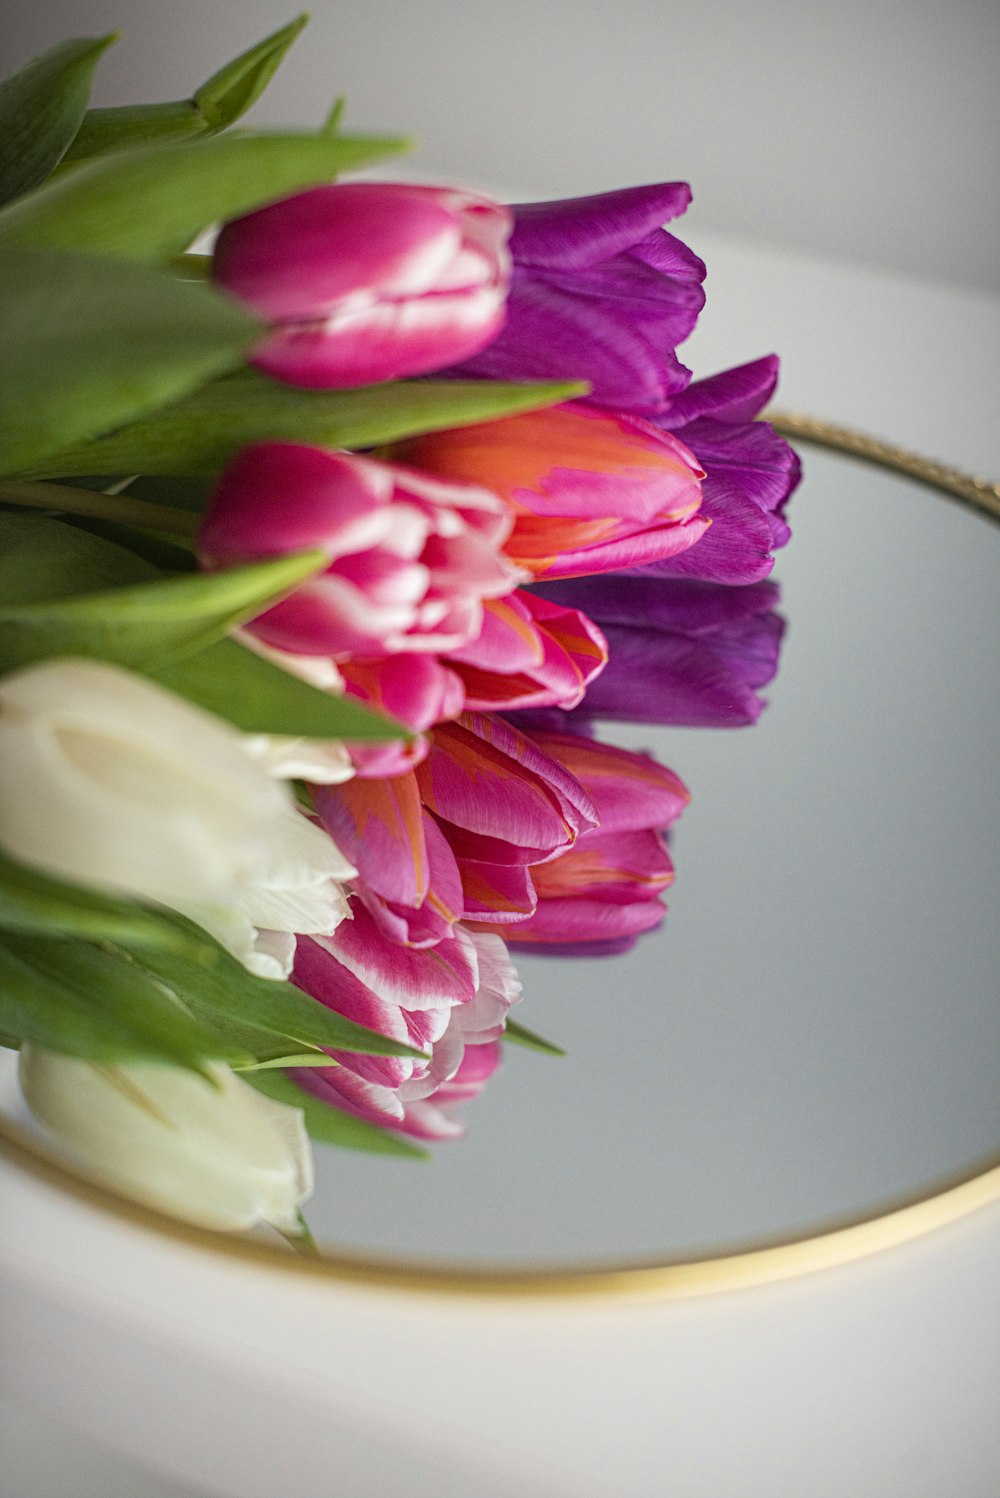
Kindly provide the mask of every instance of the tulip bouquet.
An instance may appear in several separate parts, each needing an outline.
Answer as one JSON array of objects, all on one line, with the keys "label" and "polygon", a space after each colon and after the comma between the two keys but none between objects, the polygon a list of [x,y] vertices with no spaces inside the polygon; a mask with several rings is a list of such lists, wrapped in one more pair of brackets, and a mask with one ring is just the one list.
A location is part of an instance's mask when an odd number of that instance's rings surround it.
[{"label": "tulip bouquet", "polygon": [[755,722],[779,650],[772,552],[789,537],[781,512],[799,472],[793,453],[757,415],[776,383],[772,357],[694,383],[675,353],[702,307],[703,263],[664,228],[690,200],[679,182],[511,208],[458,188],[337,179],[404,147],[405,141],[344,133],[339,105],[314,133],[225,132],[257,97],[303,24],[299,20],[240,56],[180,102],[88,110],[90,75],[111,38],[62,43],[0,87],[0,357],[6,367],[0,432],[0,1041],[16,1050],[26,1104],[97,1175],[120,1191],[207,1226],[240,1230],[262,1221],[296,1236],[312,1176],[308,1139],[401,1154],[461,1133],[460,1109],[499,1065],[502,1039],[548,1045],[507,1016],[521,989],[508,947],[599,955],[621,951],[661,922],[672,867],[664,835],[688,800],[672,770],[595,736],[595,718],[726,726]]}]

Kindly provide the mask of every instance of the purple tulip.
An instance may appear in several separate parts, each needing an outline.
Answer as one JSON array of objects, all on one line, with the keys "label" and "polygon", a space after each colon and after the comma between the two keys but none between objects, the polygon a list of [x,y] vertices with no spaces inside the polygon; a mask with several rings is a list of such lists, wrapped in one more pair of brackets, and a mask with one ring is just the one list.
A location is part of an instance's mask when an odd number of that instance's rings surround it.
[{"label": "purple tulip", "polygon": [[775,610],[780,594],[776,584],[764,581],[739,588],[692,579],[651,577],[634,574],[568,580],[544,585],[541,591],[554,602],[584,610],[598,622],[608,642],[609,660],[604,672],[593,681],[573,717],[704,727],[738,727],[756,722],[765,704],[757,692],[776,675],[784,622]]},{"label": "purple tulip", "polygon": [[275,326],[254,351],[254,363],[268,374],[296,385],[318,388],[355,386],[430,372],[475,354],[494,338],[503,324],[510,263],[506,243],[511,221],[509,211],[493,201],[454,189],[384,183],[354,183],[318,187],[265,207],[226,225],[219,236],[213,262],[213,278]]},{"label": "purple tulip", "polygon": [[591,382],[593,403],[613,409],[645,414],[661,411],[690,381],[690,372],[676,359],[675,346],[690,334],[704,302],[702,261],[661,226],[686,210],[692,194],[685,183],[667,183],[629,188],[583,198],[516,205],[510,246],[514,261],[506,326],[490,345],[450,373],[514,380],[582,378]]},{"label": "purple tulip", "polygon": [[688,577],[741,586],[767,577],[773,566],[773,551],[785,545],[791,533],[783,517],[784,508],[802,473],[797,454],[767,423],[753,419],[772,397],[778,378],[779,360],[772,355],[694,383],[674,398],[666,410],[654,418],[655,424],[677,436],[696,456],[704,471],[701,515],[712,523],[689,555],[668,558],[635,571],[634,575]]}]

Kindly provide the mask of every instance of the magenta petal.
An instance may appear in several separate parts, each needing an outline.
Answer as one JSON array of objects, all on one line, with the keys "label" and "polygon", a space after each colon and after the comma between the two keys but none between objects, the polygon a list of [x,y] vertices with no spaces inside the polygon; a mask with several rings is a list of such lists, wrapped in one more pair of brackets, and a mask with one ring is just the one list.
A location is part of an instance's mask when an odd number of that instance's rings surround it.
[{"label": "magenta petal", "polygon": [[424,817],[413,772],[389,780],[371,780],[358,777],[341,785],[313,787],[314,802],[321,821],[339,848],[356,867],[362,880],[387,901],[417,908],[427,894],[429,870]]},{"label": "magenta petal", "polygon": [[463,915],[465,919],[501,925],[520,920],[534,912],[537,902],[532,876],[528,866],[481,863],[463,857],[461,865],[465,902]]},{"label": "magenta petal", "polygon": [[552,757],[563,763],[587,790],[598,812],[600,833],[628,831],[651,827],[667,827],[678,818],[689,801],[689,795],[683,783],[675,773],[648,755],[570,734],[535,732],[530,736]]},{"label": "magenta petal", "polygon": [[510,944],[533,943],[543,944],[586,941],[604,941],[635,935],[660,925],[665,915],[665,908],[656,900],[642,901],[629,904],[612,904],[603,899],[593,900],[585,898],[558,898],[541,901],[535,915],[522,925],[505,927],[505,938]]},{"label": "magenta petal", "polygon": [[302,1068],[291,1071],[291,1076],[298,1085],[327,1104],[351,1115],[384,1127],[399,1128],[403,1121],[404,1109],[396,1088],[371,1083],[346,1068],[338,1067],[327,1068]]},{"label": "magenta petal", "polygon": [[354,920],[342,922],[332,937],[321,939],[341,964],[374,991],[407,1010],[422,1010],[469,1001],[475,993],[477,976],[474,952],[458,936],[448,936],[431,949],[417,949],[395,945],[381,934],[364,906],[354,905]]},{"label": "magenta petal", "polygon": [[458,722],[435,729],[433,751],[416,773],[425,804],[448,825],[445,830],[456,853],[485,862],[533,863],[572,843],[579,831],[597,822],[593,804],[577,780],[527,738],[501,719],[468,713]]}]

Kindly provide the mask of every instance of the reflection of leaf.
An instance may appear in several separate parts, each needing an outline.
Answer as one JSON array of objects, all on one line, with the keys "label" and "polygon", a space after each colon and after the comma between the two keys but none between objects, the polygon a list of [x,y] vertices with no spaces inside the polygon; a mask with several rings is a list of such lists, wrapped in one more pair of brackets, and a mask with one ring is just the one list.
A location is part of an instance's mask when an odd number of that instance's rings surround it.
[{"label": "reflection of leaf", "polygon": [[200,652],[150,674],[164,686],[233,723],[244,732],[325,740],[340,739],[358,742],[412,737],[409,728],[380,716],[348,697],[337,697],[307,683],[233,640],[221,640]]},{"label": "reflection of leaf", "polygon": [[554,1056],[563,1056],[567,1054],[565,1050],[557,1045],[519,1023],[508,1018],[504,1034],[504,1038],[519,1045]]},{"label": "reflection of leaf", "polygon": [[51,250],[3,249],[0,253],[0,376],[4,389],[0,420],[0,473],[9,474],[41,464],[50,452],[97,436],[148,413],[238,365],[258,326],[252,317],[207,285],[178,280],[150,266],[112,264],[95,256]]},{"label": "reflection of leaf", "polygon": [[101,38],[68,40],[57,45],[0,84],[0,204],[34,188],[45,180],[66,152],[84,116],[96,62],[115,38],[112,34]]},{"label": "reflection of leaf", "polygon": [[71,938],[46,938],[7,931],[0,944],[0,1027],[4,1032],[50,1049],[94,1061],[158,1060],[200,1069],[206,1059],[246,1060],[246,1054],[188,1013],[145,971],[123,953]]},{"label": "reflection of leaf", "polygon": [[258,99],[308,19],[304,14],[259,42],[217,71],[190,99],[159,103],[88,110],[64,158],[71,161],[159,141],[177,141],[220,131],[235,123]]},{"label": "reflection of leaf", "polygon": [[488,381],[403,381],[350,390],[312,391],[283,386],[252,373],[241,373],[211,384],[105,438],[61,452],[29,472],[33,475],[125,474],[211,476],[219,472],[239,449],[251,442],[269,440],[309,443],[335,448],[367,448],[417,434],[478,423],[558,403],[587,392],[582,383],[517,384]]},{"label": "reflection of leaf", "polygon": [[241,1072],[243,1079],[274,1100],[302,1110],[308,1134],[316,1141],[369,1152],[416,1158],[429,1158],[430,1152],[396,1135],[326,1104],[301,1088],[281,1072]]},{"label": "reflection of leaf", "polygon": [[183,251],[203,228],[302,189],[328,182],[337,175],[408,147],[404,139],[268,133],[245,132],[169,147],[153,145],[86,161],[0,212],[0,244],[24,247],[44,247],[105,255],[124,260],[161,262]]}]

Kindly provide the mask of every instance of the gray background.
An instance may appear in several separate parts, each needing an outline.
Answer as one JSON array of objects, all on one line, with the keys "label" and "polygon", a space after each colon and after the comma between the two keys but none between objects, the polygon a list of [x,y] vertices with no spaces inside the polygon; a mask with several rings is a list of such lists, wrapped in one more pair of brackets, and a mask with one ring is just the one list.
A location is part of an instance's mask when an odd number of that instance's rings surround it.
[{"label": "gray background", "polygon": [[[690,232],[707,227],[980,288],[998,287],[996,162],[1000,133],[1000,7],[992,0],[840,0],[824,7],[795,0],[672,0],[506,0],[500,5],[468,0],[315,0],[313,20],[253,117],[262,124],[319,122],[334,94],[347,93],[354,127],[415,132],[423,148],[406,166],[431,180],[463,180],[504,194],[540,197],[597,191],[632,182],[684,177],[695,186]],[[168,0],[8,0],[0,27],[0,52],[11,67],[64,36],[122,29],[122,39],[102,63],[96,97],[101,104],[186,95],[226,58],[292,17],[296,0]]]}]

